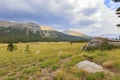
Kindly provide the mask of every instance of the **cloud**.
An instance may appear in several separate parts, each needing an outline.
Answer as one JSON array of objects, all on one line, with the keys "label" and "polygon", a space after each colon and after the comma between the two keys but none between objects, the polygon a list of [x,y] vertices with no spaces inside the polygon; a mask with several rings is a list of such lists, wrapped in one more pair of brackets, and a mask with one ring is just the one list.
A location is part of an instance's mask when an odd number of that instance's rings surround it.
[{"label": "cloud", "polygon": [[98,9],[99,8],[88,8],[86,9],[85,9],[82,11],[85,16],[91,16],[91,15],[96,13]]},{"label": "cloud", "polygon": [[116,3],[111,0],[105,0],[105,2],[104,2],[108,8],[113,9],[115,9],[119,7],[120,5],[120,3]]},{"label": "cloud", "polygon": [[87,26],[92,25],[96,23],[96,21],[90,20],[81,20],[79,23],[80,26]]},{"label": "cloud", "polygon": [[94,35],[98,35],[104,33],[112,33],[119,32],[115,25],[117,23],[118,19],[113,10],[108,9],[105,5],[104,2],[104,0],[67,0],[30,0],[0,0],[0,18],[4,20],[9,20],[26,21],[36,21],[41,24],[45,24],[50,25],[59,30],[68,29],[74,30],[89,34]]}]

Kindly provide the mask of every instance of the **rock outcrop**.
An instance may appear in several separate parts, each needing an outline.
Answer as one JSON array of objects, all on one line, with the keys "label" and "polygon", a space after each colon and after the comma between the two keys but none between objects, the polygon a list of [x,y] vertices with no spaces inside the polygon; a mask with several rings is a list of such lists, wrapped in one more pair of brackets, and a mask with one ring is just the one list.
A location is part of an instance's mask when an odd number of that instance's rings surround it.
[{"label": "rock outcrop", "polygon": [[87,61],[81,61],[83,62],[79,62],[77,65],[77,69],[78,68],[82,70],[84,70],[90,73],[101,72],[103,72],[105,70],[102,68],[103,67],[93,62]]},{"label": "rock outcrop", "polygon": [[120,41],[113,41],[106,38],[98,37],[96,37],[94,38],[83,47],[82,50],[89,50],[100,49],[104,50],[105,49],[111,49],[115,47],[120,47]]}]

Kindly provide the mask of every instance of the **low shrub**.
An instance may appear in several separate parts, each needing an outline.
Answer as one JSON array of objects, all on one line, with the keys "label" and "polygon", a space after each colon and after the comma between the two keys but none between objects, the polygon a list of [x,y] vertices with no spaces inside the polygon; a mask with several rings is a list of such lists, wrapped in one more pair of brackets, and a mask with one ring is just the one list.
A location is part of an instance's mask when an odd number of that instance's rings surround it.
[{"label": "low shrub", "polygon": [[103,44],[96,46],[90,46],[86,48],[86,51],[91,51],[94,50],[92,51],[97,50],[111,50],[117,48],[117,47],[111,44],[109,44],[106,40]]},{"label": "low shrub", "polygon": [[110,69],[114,68],[113,67],[114,61],[107,61],[102,64],[103,66],[104,67]]}]

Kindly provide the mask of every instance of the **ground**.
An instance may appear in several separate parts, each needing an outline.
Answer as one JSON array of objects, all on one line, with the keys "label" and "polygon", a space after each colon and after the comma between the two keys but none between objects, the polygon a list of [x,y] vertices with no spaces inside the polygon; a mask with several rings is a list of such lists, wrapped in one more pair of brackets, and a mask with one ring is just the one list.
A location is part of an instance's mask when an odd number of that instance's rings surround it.
[{"label": "ground", "polygon": [[[120,80],[120,49],[107,50],[103,51],[98,50],[94,51],[82,51],[81,48],[86,43],[74,43],[71,45],[70,43],[66,42],[37,42],[33,43],[20,43],[16,44],[18,49],[12,52],[7,51],[7,44],[0,44],[0,80]],[[102,66],[103,66],[104,69],[108,71],[108,74],[107,72],[91,73],[85,72],[87,71],[77,69],[76,64],[83,60],[87,60],[92,61]],[[26,45],[29,45],[29,50],[26,50]]]}]

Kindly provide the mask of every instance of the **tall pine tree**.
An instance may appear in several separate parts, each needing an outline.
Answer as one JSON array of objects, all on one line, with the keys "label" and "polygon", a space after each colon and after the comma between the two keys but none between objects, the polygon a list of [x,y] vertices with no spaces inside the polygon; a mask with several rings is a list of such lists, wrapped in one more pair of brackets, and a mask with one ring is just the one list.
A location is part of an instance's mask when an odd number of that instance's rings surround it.
[{"label": "tall pine tree", "polygon": [[[117,14],[119,18],[120,16],[120,8],[119,6],[116,10],[116,14]],[[120,0],[112,0],[113,2],[118,3],[120,2]],[[120,27],[120,24],[115,25],[118,27]]]}]

